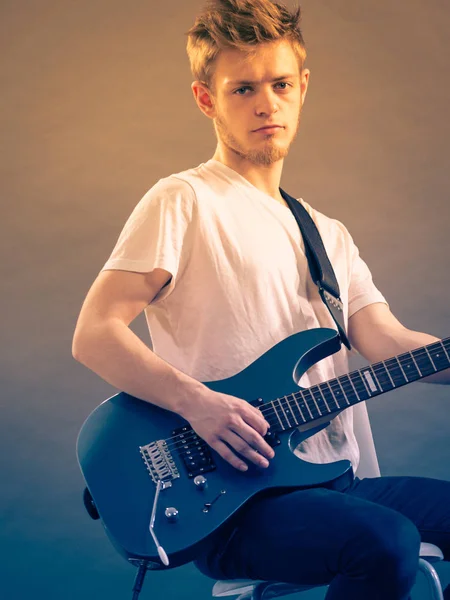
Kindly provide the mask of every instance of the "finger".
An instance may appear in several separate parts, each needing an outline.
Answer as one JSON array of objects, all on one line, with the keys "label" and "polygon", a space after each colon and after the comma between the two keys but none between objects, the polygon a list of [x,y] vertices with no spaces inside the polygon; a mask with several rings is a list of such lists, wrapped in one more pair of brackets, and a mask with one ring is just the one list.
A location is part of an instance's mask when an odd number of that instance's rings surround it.
[{"label": "finger", "polygon": [[254,429],[259,432],[262,436],[266,435],[269,429],[270,425],[265,419],[263,414],[258,410],[248,404],[246,408],[255,409],[253,410],[245,410],[241,416],[243,420],[247,423]]},{"label": "finger", "polygon": [[226,442],[231,444],[237,451],[254,462],[261,463],[261,456],[269,459],[274,457],[274,451],[254,429],[243,422],[239,429],[231,428],[221,436]]},{"label": "finger", "polygon": [[231,445],[233,449],[243,456],[257,465],[263,467],[268,467],[269,463],[267,459],[241,437],[229,429],[223,437],[226,442]]},{"label": "finger", "polygon": [[234,467],[239,470],[244,471],[248,470],[248,465],[236,456],[228,446],[223,442],[219,440],[210,443],[210,445],[213,449],[217,451],[220,456],[226,461]]}]

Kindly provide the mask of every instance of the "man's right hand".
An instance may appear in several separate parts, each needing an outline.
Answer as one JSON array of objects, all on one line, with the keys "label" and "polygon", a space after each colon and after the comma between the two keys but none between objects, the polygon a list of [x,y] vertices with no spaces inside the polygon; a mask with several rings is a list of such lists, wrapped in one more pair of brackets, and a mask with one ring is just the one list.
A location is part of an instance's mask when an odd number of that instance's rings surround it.
[{"label": "man's right hand", "polygon": [[185,405],[182,416],[190,423],[195,432],[225,460],[238,469],[244,471],[248,469],[246,463],[234,453],[232,449],[236,450],[239,454],[261,467],[268,467],[269,463],[266,459],[274,458],[274,451],[263,438],[269,429],[269,424],[264,418],[261,412],[246,401],[230,395],[213,391],[205,387],[200,397],[191,398],[188,406]]}]

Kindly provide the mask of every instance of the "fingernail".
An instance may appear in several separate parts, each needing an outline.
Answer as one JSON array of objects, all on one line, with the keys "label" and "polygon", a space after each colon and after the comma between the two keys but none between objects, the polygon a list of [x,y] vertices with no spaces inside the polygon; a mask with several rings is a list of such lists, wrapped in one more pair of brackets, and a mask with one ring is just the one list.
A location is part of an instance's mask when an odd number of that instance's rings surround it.
[{"label": "fingernail", "polygon": [[242,464],[239,465],[239,469],[243,471],[247,471],[248,470],[248,466],[247,465],[242,463]]}]

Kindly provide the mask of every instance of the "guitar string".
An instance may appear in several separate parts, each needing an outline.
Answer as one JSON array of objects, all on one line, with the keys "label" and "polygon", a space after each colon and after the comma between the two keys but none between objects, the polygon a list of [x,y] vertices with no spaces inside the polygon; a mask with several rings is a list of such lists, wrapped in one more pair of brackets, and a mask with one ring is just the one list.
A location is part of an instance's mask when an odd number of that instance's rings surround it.
[{"label": "guitar string", "polygon": [[[400,367],[397,363],[397,358],[400,361],[412,354],[412,352],[408,352],[385,360],[383,366],[383,361],[372,365],[369,365],[358,370],[340,376],[334,379],[314,385],[310,388],[306,388],[280,398],[270,401],[261,407],[260,412],[269,416],[269,413],[273,413],[272,416],[274,423],[270,423],[271,426],[278,421],[283,428],[282,422],[286,420],[289,429],[301,425],[305,424],[321,417],[330,415],[339,410],[343,410],[351,405],[337,408],[330,411],[327,406],[326,399],[317,398],[313,395],[313,391],[322,391],[323,396],[325,397],[325,392],[328,396],[328,400],[331,402],[335,401],[338,406],[339,406],[334,397],[332,385],[337,385],[340,383],[345,393],[344,385],[349,386],[349,382],[341,381],[342,378],[348,377],[349,381],[351,382],[351,376],[358,376],[362,378],[363,371],[369,371],[373,370],[377,375],[377,368],[378,370],[378,376],[386,377],[389,372],[384,365],[386,365],[392,361],[396,366],[396,368],[400,369]],[[295,411],[296,406],[289,402],[290,396],[295,400],[303,400],[304,404],[299,404],[306,411],[307,402],[303,395],[305,392],[309,392],[314,402],[310,407],[312,415],[316,412],[314,405],[317,404],[318,407],[322,415],[318,414],[297,424],[291,425],[289,419],[295,418],[295,412],[292,412],[289,407],[287,410],[291,413],[289,417],[285,416],[281,402],[285,402],[287,406],[292,407]],[[187,432],[178,434],[165,440],[167,449],[176,449],[177,445],[181,447],[186,445],[188,438],[198,436],[194,430],[188,431]],[[345,395],[349,395],[348,392],[353,396],[358,397],[358,390],[361,395],[368,394],[364,383],[353,381],[357,394],[353,389],[350,382],[350,388]],[[433,364],[424,347],[416,350],[413,358],[420,361],[421,358],[426,357],[429,364]],[[399,379],[399,382],[407,383],[411,382],[403,374],[399,377],[392,373],[391,376],[392,380]],[[379,382],[379,386],[382,392],[379,392],[377,387],[377,394],[389,391],[395,387],[391,387],[387,390],[383,390],[382,386]],[[280,407],[277,409],[272,403],[279,401]],[[440,346],[441,342],[435,342],[429,346]],[[328,384],[330,389],[321,390],[320,386],[327,386]],[[370,395],[360,401],[366,400],[373,396]],[[280,411],[281,420],[277,415],[277,411]],[[297,408],[298,415],[300,418],[301,412]],[[420,376],[420,364],[419,369],[415,367]],[[445,340],[441,340],[443,342],[450,340],[450,337]],[[387,380],[391,385],[388,374]],[[172,440],[176,440],[177,441],[169,442]],[[421,352],[422,356],[418,356]],[[267,406],[270,402],[271,406]],[[359,386],[359,389],[355,386]]]},{"label": "guitar string", "polygon": [[[335,398],[333,392],[340,393],[333,389],[332,385],[338,385],[339,380],[344,377],[355,375],[362,377],[361,372],[371,369],[367,367],[358,371],[340,376],[335,380],[331,380],[327,382],[322,382],[316,386],[302,390],[290,395],[295,399],[300,393],[301,397],[305,392],[309,392],[314,401],[315,399],[319,409],[323,409],[320,412],[324,413],[323,416],[331,415],[334,412],[348,408],[348,406],[340,407]],[[283,396],[285,397],[274,399],[276,400],[270,402],[271,406],[264,405],[259,411],[263,414],[268,414],[269,412],[273,412],[273,419],[275,424],[277,421],[277,411],[281,411],[281,415],[282,419],[280,424],[285,420],[288,424],[289,428],[304,424],[318,418],[323,415],[317,414],[311,419],[304,420],[299,423],[295,423],[292,425],[288,419],[292,419],[296,420],[296,411],[301,420],[301,411],[293,404],[291,404],[289,396]],[[371,367],[379,378],[383,377],[385,381],[381,385],[379,382],[379,386],[382,391],[388,391],[394,387],[390,381],[387,370],[380,364]],[[183,439],[179,440],[182,446],[185,444],[189,435],[189,430],[183,434],[178,434],[172,438],[168,438],[167,443],[171,439],[175,440],[179,436],[184,435]],[[360,382],[353,382],[359,386],[359,390],[357,389],[362,396],[364,392],[367,394],[364,383]],[[323,400],[315,397],[312,391],[322,391],[323,395],[328,397]],[[396,380],[400,383],[405,383],[405,376],[396,377],[394,373],[391,377],[392,381]],[[331,404],[335,402],[338,408],[333,408],[333,410],[329,410],[326,400]],[[283,410],[284,408],[291,413],[289,416],[284,416]],[[276,408],[273,403],[279,401],[280,407]],[[390,385],[389,390],[383,390],[387,383]],[[305,404],[300,404],[300,405],[306,412],[306,408]],[[349,387],[349,382],[344,382],[341,383]],[[310,408],[314,409],[310,412],[316,412],[313,404]],[[356,396],[352,389],[348,390],[349,391],[353,392],[352,396]],[[302,400],[307,404],[306,399],[302,397]],[[325,386],[325,389],[321,390],[320,386]],[[198,435],[193,432],[192,431],[191,436]],[[389,361],[395,359],[388,359],[385,363]],[[400,365],[396,367],[400,370]],[[294,411],[289,410],[293,407]],[[364,399],[367,399],[372,396],[369,396]],[[284,407],[282,403],[286,403]],[[329,390],[326,386],[329,385]],[[419,360],[421,358],[415,357]],[[288,405],[291,408],[287,408]],[[310,398],[309,402],[311,402]],[[351,389],[351,382],[350,387]]]},{"label": "guitar string", "polygon": [[[266,415],[266,419],[270,425],[279,424],[284,431],[294,428],[318,419],[322,417],[330,416],[353,405],[345,406],[330,410],[325,406],[323,401],[317,400],[318,409],[322,409],[322,414],[318,414],[313,405],[310,410],[314,417],[301,421],[301,413],[290,400],[288,397],[277,399],[281,406],[277,409],[278,417],[274,406],[265,406],[260,409],[261,414]],[[189,430],[172,438],[173,442],[167,444],[167,449],[174,449],[183,447],[190,442],[192,438],[197,437],[202,440],[194,430]],[[359,382],[359,394],[364,397],[355,402],[364,401],[380,393],[379,391],[368,396],[365,387]],[[349,382],[344,382],[344,388],[347,397],[351,394],[355,399],[359,397],[353,390]],[[326,390],[329,402],[331,403],[331,394],[330,390]],[[389,391],[395,387],[390,386],[390,390],[383,391]],[[285,405],[283,408],[283,400]],[[296,397],[296,394],[291,395]],[[305,412],[305,407],[303,406]]]},{"label": "guitar string", "polygon": [[[343,410],[349,406],[340,407],[336,401],[336,403],[339,408],[334,408],[330,411],[327,406],[326,402],[320,398],[319,399],[314,396],[311,390],[318,391],[320,392],[320,386],[325,386],[329,385],[329,389],[322,390],[323,396],[328,395],[328,401],[333,402],[334,400],[332,384],[337,386],[337,383],[341,378],[348,377],[349,382],[341,382],[342,388],[345,384],[348,388],[350,383],[350,388],[345,395],[349,395],[348,392],[354,397],[358,397],[358,393],[354,393],[359,391],[361,395],[367,394],[367,392],[365,384],[357,381],[353,382],[355,385],[355,391],[352,387],[350,381],[351,381],[350,376],[358,375],[362,378],[362,374],[365,370],[370,371],[371,368],[375,373],[378,368],[378,376],[382,375],[391,386],[390,380],[386,378],[387,370],[382,364],[376,362],[376,364],[365,367],[361,369],[341,376],[335,379],[315,385],[310,388],[306,388],[295,393],[270,401],[271,406],[266,405],[270,403],[266,403],[259,411],[263,414],[273,413],[272,416],[274,423],[279,422],[283,428],[282,421],[287,421],[289,429],[296,427],[296,426],[305,424],[321,417],[331,415],[339,410]],[[289,395],[295,399],[300,394],[301,397],[304,392],[309,392],[319,409],[323,409],[322,414],[317,414],[310,418],[299,423],[291,424],[289,419],[295,418],[295,405],[289,402]],[[181,438],[178,441],[168,445],[171,449],[176,447],[176,445],[183,446],[188,442],[188,438],[197,436],[196,432],[192,430],[166,439],[166,443],[176,439]],[[393,381],[397,379],[399,383],[407,383],[415,380],[408,380],[403,374],[399,377],[394,374],[391,377]],[[291,414],[287,418],[282,411],[281,414],[281,420],[277,415],[277,411],[283,410],[282,404],[283,400],[286,404],[286,408]],[[377,394],[394,389],[395,385],[386,390],[384,390],[382,385],[379,382],[380,393],[377,387]],[[278,401],[281,406],[277,409],[273,405],[273,403]],[[361,401],[366,400],[375,395],[375,391],[373,394],[361,399]],[[384,361],[386,365],[390,361],[396,361],[395,357]],[[428,362],[429,360],[426,351],[420,350],[425,357],[426,355]],[[316,411],[313,404],[311,407],[311,413],[315,413]],[[291,411],[287,406],[294,408],[294,412]],[[297,408],[298,415],[300,418],[301,412]],[[306,399],[302,397],[301,399],[307,404]],[[306,411],[306,407],[303,403],[302,408]],[[416,355],[416,359],[420,360],[420,357]],[[419,368],[418,370],[416,366],[416,371],[420,374]],[[396,358],[400,358],[404,355],[400,355]],[[400,365],[396,365],[398,369],[400,369]],[[309,402],[311,402],[310,398]]]}]

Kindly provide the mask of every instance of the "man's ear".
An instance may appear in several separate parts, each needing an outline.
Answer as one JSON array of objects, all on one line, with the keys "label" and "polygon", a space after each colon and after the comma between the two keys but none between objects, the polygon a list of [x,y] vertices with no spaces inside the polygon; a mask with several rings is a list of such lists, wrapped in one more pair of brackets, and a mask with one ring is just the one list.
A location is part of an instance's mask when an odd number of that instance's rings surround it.
[{"label": "man's ear", "polygon": [[216,114],[214,103],[214,99],[212,94],[209,88],[206,83],[199,81],[194,81],[191,85],[192,93],[193,91],[194,98],[199,108],[207,117],[211,118],[215,118]]},{"label": "man's ear", "polygon": [[308,69],[302,69],[301,76],[301,84],[300,82],[301,90],[301,103],[303,107],[303,103],[304,104],[308,87],[309,83],[310,74],[310,70]]}]

